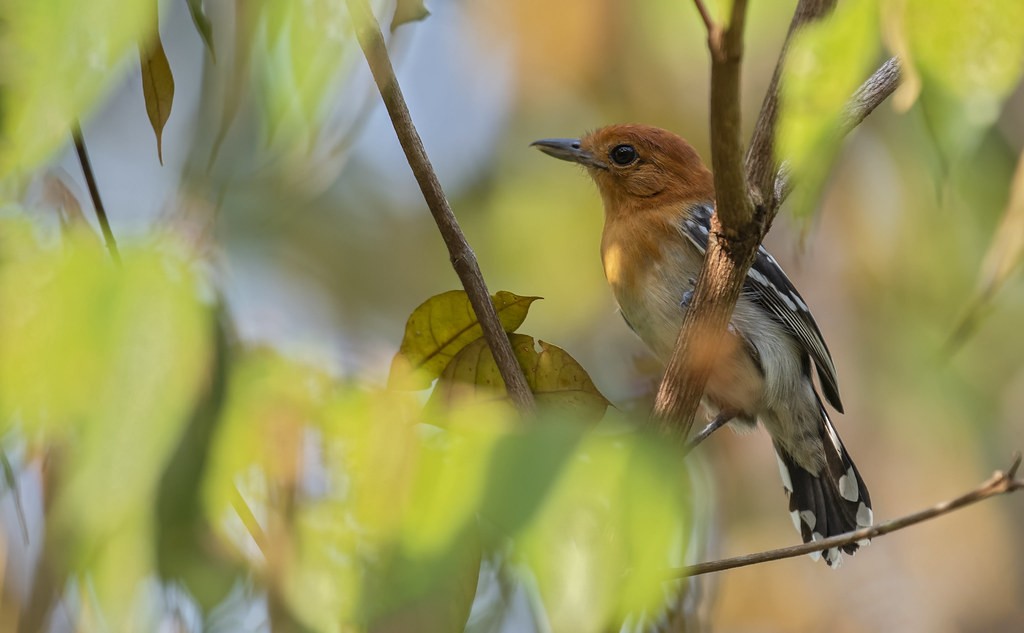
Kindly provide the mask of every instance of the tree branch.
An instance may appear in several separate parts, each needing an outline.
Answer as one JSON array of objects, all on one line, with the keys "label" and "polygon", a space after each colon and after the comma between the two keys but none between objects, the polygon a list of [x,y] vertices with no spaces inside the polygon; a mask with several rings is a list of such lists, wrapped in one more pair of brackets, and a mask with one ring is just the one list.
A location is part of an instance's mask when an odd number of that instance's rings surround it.
[{"label": "tree branch", "polygon": [[112,258],[119,265],[121,261],[118,247],[110,226],[108,218],[99,191],[85,144],[80,124],[76,121],[72,127],[72,135],[74,144],[83,173],[106,245]]},{"label": "tree branch", "polygon": [[995,472],[992,477],[973,490],[951,500],[942,502],[924,510],[876,525],[813,542],[688,566],[678,571],[681,578],[716,572],[819,552],[888,534],[946,514],[995,496],[1011,493],[1024,488],[1024,480],[1016,477],[1021,461],[1021,456],[1018,452],[1008,470]]},{"label": "tree branch", "polygon": [[800,0],[796,8],[772,75],[752,137],[745,161],[748,180],[751,190],[751,194],[757,204],[763,205],[770,211],[769,226],[779,205],[777,200],[772,199],[777,171],[775,152],[775,131],[778,115],[780,82],[788,50],[793,37],[800,28],[807,23],[825,16],[833,10],[837,0]]},{"label": "tree branch", "polygon": [[404,152],[426,202],[448,249],[451,262],[465,289],[511,399],[521,412],[532,412],[535,407],[534,399],[521,368],[516,360],[507,336],[499,321],[474,253],[467,241],[450,207],[413,123],[392,66],[381,30],[366,0],[346,0],[360,46],[366,58]]}]

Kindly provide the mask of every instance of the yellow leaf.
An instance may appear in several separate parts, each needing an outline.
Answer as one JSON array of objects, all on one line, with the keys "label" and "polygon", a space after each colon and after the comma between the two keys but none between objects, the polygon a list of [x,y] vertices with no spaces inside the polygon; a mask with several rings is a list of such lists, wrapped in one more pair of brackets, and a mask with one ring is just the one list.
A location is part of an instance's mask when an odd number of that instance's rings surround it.
[{"label": "yellow leaf", "polygon": [[157,33],[148,49],[140,49],[140,58],[143,93],[148,116],[157,140],[158,157],[162,165],[162,131],[170,115],[173,102],[174,90],[174,79],[158,33]]},{"label": "yellow leaf", "polygon": [[[540,341],[535,342],[531,336],[510,334],[513,350],[542,411],[565,414],[594,421],[602,417],[609,403],[596,387],[585,369],[562,348]],[[445,368],[430,399],[430,404],[462,404],[467,401],[487,401],[505,397],[506,391],[496,364],[485,341],[479,339],[461,350]]]},{"label": "yellow leaf", "polygon": [[[436,295],[417,307],[410,316],[406,326],[402,344],[392,363],[388,385],[394,389],[424,389],[439,376],[451,359],[465,347],[482,336],[482,329],[465,292],[458,290]],[[540,297],[522,297],[509,292],[500,291],[491,298],[505,332],[513,332],[524,322],[531,304]]]}]

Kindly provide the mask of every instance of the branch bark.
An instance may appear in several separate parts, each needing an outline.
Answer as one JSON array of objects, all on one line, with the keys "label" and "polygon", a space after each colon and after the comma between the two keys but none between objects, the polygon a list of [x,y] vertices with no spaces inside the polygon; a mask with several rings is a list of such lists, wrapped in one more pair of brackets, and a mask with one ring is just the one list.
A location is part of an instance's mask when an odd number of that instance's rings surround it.
[{"label": "branch bark", "polygon": [[345,0],[355,28],[356,35],[412,171],[449,252],[451,262],[465,289],[511,399],[518,409],[525,414],[535,410],[534,398],[521,368],[516,360],[507,336],[499,321],[474,253],[467,241],[454,215],[413,123],[392,66],[380,27],[373,14],[367,0]]},{"label": "branch bark", "polygon": [[876,525],[813,542],[688,566],[680,570],[679,576],[687,577],[711,573],[814,553],[891,533],[946,514],[995,496],[1011,493],[1024,488],[1024,480],[1016,477],[1022,459],[1019,452],[1008,470],[995,472],[992,477],[973,490],[953,499],[942,502],[924,510]]},{"label": "branch bark", "polygon": [[[734,1],[730,24],[723,32],[708,16],[701,0],[694,0],[709,33],[708,43],[711,54],[711,144],[716,193],[716,208],[706,256],[692,298],[656,398],[653,415],[660,428],[683,443],[689,435],[710,370],[710,361],[715,357],[751,264],[790,187],[787,175],[776,162],[774,142],[779,103],[779,85],[787,51],[794,34],[808,22],[822,18],[833,10],[837,0],[799,0],[757,121],[745,159],[741,160],[740,125],[740,71],[743,45],[742,32],[746,1]],[[890,59],[854,94],[846,110],[843,134],[857,125],[894,90],[899,81],[899,62]]]}]

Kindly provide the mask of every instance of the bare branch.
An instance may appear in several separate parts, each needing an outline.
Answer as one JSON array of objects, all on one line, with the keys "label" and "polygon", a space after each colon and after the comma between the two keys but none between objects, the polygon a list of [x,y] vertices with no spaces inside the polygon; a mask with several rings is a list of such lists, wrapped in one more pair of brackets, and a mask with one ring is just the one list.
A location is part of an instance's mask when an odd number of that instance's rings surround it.
[{"label": "bare branch", "polygon": [[714,21],[703,0],[694,0],[694,3],[705,25],[708,34],[709,48],[712,50],[719,45],[721,34],[720,27]]},{"label": "bare branch", "polygon": [[973,490],[960,496],[912,514],[869,527],[804,544],[688,566],[680,570],[679,576],[686,577],[721,571],[819,552],[888,534],[946,514],[992,497],[1013,492],[1024,488],[1024,480],[1016,477],[1021,461],[1021,455],[1017,452],[1009,470],[995,472],[992,477]]},{"label": "bare branch", "polygon": [[72,137],[83,173],[106,245],[113,259],[117,264],[121,263],[119,251],[117,244],[111,229],[95,178],[84,140],[81,128],[77,120],[72,127]]},{"label": "bare branch", "polygon": [[[845,136],[862,122],[879,105],[889,97],[898,86],[901,78],[901,70],[898,58],[893,57],[881,65],[858,89],[847,103],[844,109],[842,121],[839,132],[840,136]],[[786,164],[782,164],[779,168],[775,183],[775,203],[780,206],[791,192],[793,185],[790,181],[790,173]]]},{"label": "bare branch", "polygon": [[534,399],[521,368],[516,360],[507,336],[499,321],[474,253],[467,241],[450,207],[413,123],[392,66],[380,27],[372,13],[367,0],[346,0],[360,46],[366,58],[407,159],[427,204],[448,249],[451,262],[465,289],[482,328],[483,333],[513,402],[521,412],[532,412],[535,407]]},{"label": "bare branch", "polygon": [[795,33],[806,23],[819,19],[833,10],[837,0],[800,0],[797,6],[765,96],[746,157],[746,170],[752,196],[757,204],[764,205],[769,211],[769,226],[779,203],[769,198],[772,194],[777,171],[775,152],[775,131],[778,115],[780,80],[789,46]]}]

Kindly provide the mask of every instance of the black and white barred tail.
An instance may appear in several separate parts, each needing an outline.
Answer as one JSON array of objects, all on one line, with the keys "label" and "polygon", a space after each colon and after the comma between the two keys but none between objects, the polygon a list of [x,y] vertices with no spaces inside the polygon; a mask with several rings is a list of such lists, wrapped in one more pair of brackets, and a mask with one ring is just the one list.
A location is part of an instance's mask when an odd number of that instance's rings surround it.
[{"label": "black and white barred tail", "polygon": [[[871,525],[873,518],[869,493],[856,467],[850,458],[826,413],[822,408],[821,437],[825,455],[825,463],[819,475],[812,474],[802,467],[776,442],[775,446],[784,487],[789,500],[789,507],[794,524],[805,542],[820,540]],[[841,551],[852,555],[867,540],[837,548],[831,548],[822,553],[825,561],[830,567],[838,567],[843,559]],[[816,560],[819,554],[812,554]]]}]

